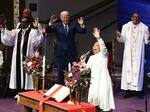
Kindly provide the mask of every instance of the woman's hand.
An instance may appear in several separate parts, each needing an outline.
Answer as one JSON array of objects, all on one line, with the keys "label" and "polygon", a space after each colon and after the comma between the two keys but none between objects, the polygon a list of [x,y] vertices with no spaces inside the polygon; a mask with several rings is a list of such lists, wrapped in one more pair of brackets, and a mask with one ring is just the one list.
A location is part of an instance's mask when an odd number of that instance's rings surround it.
[{"label": "woman's hand", "polygon": [[94,37],[98,40],[100,37],[100,29],[96,27],[94,27],[93,32]]},{"label": "woman's hand", "polygon": [[86,56],[82,55],[81,54],[80,60],[81,62],[85,62],[86,60]]}]

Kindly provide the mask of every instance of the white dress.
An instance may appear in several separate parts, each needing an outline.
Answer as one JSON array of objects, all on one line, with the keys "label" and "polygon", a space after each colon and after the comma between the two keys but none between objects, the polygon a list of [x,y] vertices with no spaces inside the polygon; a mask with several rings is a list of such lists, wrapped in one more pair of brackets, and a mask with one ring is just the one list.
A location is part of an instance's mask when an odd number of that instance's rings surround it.
[{"label": "white dress", "polygon": [[94,55],[90,56],[90,57],[86,65],[86,66],[91,68],[91,82],[89,90],[88,98],[88,102],[97,106],[97,105],[104,111],[108,111],[112,109],[115,109],[113,93],[111,79],[108,70],[107,66],[108,60],[108,53],[104,43],[102,39],[99,39],[98,44],[99,42],[100,48],[100,52]]}]

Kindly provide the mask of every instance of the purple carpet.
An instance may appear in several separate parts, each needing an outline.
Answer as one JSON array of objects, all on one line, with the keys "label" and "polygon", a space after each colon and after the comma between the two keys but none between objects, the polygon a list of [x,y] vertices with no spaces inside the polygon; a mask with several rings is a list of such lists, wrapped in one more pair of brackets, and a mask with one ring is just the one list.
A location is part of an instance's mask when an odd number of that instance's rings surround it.
[{"label": "purple carpet", "polygon": [[[123,99],[122,97],[124,93],[124,92],[120,90],[120,80],[115,83],[114,92],[115,103],[116,109],[112,111],[115,112],[150,112],[150,86],[149,82],[150,80],[147,80],[144,87],[146,88],[144,90],[145,94],[145,95],[143,99],[138,98],[140,97],[134,96],[132,97],[127,99]],[[0,112],[23,112],[24,107],[21,105],[17,105],[17,101],[13,98],[9,97],[3,98],[4,97],[0,98]],[[83,101],[87,101],[87,92],[85,91],[82,93],[84,94],[82,98]],[[11,94],[11,91],[9,91],[7,92],[8,96]],[[146,102],[147,99],[147,104]],[[146,108],[147,105],[147,110]],[[2,92],[1,90],[0,92]]]},{"label": "purple carpet", "polygon": [[[126,99],[122,99],[123,92],[120,91],[120,92],[115,93],[115,101],[116,109],[112,112],[146,112],[145,106],[146,108],[145,99],[141,99],[137,97],[133,97]],[[24,108],[22,107],[24,106],[18,105],[17,106],[16,100],[13,98],[1,98],[0,101],[0,112],[22,112]],[[150,93],[148,93],[147,96],[147,112],[150,112]]]},{"label": "purple carpet", "polygon": [[150,94],[145,95],[144,98],[145,99],[141,99],[136,96],[134,96],[130,98],[126,99],[122,99],[123,93],[124,92],[120,92],[116,94],[115,97],[115,102],[116,108],[114,112],[146,112],[146,101],[145,103],[146,99],[146,95],[147,97],[147,112],[150,112],[150,105],[149,107],[150,103]]},{"label": "purple carpet", "polygon": [[17,105],[17,101],[15,99],[11,98],[1,98],[0,101],[0,112],[23,112],[23,108],[24,110],[23,106]]}]

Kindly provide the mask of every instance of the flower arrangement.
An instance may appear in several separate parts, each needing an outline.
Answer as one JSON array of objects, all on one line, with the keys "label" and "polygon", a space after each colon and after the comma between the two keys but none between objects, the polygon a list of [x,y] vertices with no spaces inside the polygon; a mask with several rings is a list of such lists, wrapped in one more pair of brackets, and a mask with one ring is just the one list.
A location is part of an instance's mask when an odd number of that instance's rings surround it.
[{"label": "flower arrangement", "polygon": [[65,73],[65,85],[69,87],[74,89],[75,88],[85,88],[89,86],[90,82],[90,70],[89,68],[85,68],[87,67],[81,62],[73,62],[73,64],[71,68],[71,71]]},{"label": "flower arrangement", "polygon": [[[42,77],[43,69],[43,58],[39,53],[37,50],[36,52],[35,52],[30,56],[26,57],[24,62],[23,63],[23,64],[25,71],[29,74],[27,75],[32,75],[33,78],[38,77]],[[46,65],[46,67],[45,65],[46,69],[50,68],[50,66]]]}]

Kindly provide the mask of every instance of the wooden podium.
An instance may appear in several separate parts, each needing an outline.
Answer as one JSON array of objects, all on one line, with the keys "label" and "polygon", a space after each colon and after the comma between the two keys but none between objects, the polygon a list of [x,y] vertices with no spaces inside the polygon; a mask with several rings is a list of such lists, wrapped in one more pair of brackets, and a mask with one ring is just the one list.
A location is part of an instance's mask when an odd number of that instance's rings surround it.
[{"label": "wooden podium", "polygon": [[[41,105],[42,107],[44,109],[42,109],[43,111],[41,112],[96,112],[96,110],[95,106],[94,106],[90,104],[85,102],[81,102],[82,107],[79,107],[75,105],[71,104],[67,104],[67,102],[61,102],[61,103],[50,100],[46,100],[46,101],[43,100],[44,98],[42,94],[42,91],[37,92],[31,91],[27,91],[29,92],[23,92],[19,93],[18,102],[18,104],[24,105],[25,108],[24,112],[32,112],[32,109],[34,109],[38,112],[38,111],[40,107]],[[42,105],[41,104],[40,106],[42,100],[43,101]]]}]

